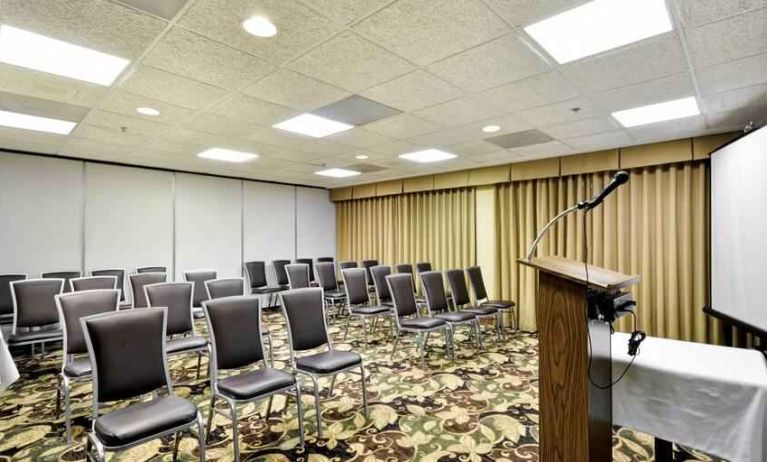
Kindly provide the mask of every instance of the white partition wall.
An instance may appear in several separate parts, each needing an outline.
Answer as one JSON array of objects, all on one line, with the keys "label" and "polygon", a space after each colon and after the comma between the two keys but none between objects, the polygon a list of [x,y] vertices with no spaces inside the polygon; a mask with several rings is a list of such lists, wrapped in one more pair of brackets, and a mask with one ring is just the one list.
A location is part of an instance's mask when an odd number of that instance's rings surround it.
[{"label": "white partition wall", "polygon": [[335,205],[330,201],[329,191],[311,188],[296,187],[296,256],[300,258],[335,257],[336,253],[336,212]]},{"label": "white partition wall", "polygon": [[40,157],[0,153],[0,272],[26,273],[30,277],[39,277],[41,272],[53,270],[82,270],[83,212],[83,162]]}]

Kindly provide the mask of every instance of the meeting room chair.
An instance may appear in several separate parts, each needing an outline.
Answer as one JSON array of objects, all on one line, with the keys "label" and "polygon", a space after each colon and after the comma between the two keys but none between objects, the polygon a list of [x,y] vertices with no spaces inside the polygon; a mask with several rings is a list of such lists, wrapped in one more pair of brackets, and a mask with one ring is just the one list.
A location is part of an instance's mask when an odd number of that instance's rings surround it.
[{"label": "meeting room chair", "polygon": [[420,346],[421,351],[420,358],[423,365],[428,340],[430,332],[443,331],[445,338],[445,351],[447,357],[451,357],[451,350],[452,332],[450,324],[443,319],[426,316],[422,316],[419,310],[412,287],[412,275],[404,273],[386,276],[387,281],[394,305],[395,315],[396,335],[391,354],[391,359],[394,358],[400,337],[404,332],[412,332],[418,334],[421,345]]},{"label": "meeting room chair", "polygon": [[[358,368],[361,378],[363,406],[365,418],[368,418],[368,406],[365,371],[362,357],[354,352],[334,349],[328,331],[321,288],[304,288],[284,292],[280,295],[283,314],[287,322],[289,352],[291,366],[296,373],[305,375],[312,381],[317,425],[318,437],[323,438],[318,379],[331,376],[329,395],[332,395],[336,376],[344,372],[355,373]],[[326,347],[326,351],[311,353],[297,357],[296,353],[300,353],[320,348]]]},{"label": "meeting room chair", "polygon": [[310,287],[309,266],[305,264],[290,264],[285,267],[287,273],[289,286],[290,290]]},{"label": "meeting room chair", "polygon": [[297,264],[304,264],[308,265],[309,271],[309,276],[310,284],[314,284],[315,280],[314,263],[312,258],[299,258],[295,260],[296,265]]},{"label": "meeting room chair", "polygon": [[367,278],[367,283],[371,290],[374,286],[372,275],[370,269],[371,268],[378,265],[378,260],[371,259],[369,260],[362,260],[360,266],[366,270]]},{"label": "meeting room chair", "polygon": [[409,264],[399,264],[395,267],[398,274],[404,274],[402,273],[410,274],[414,277],[412,278],[413,284],[413,290],[415,294],[416,300],[419,305],[425,304],[425,297],[418,294],[418,290],[416,284],[416,279],[414,271],[414,266],[408,263]]},{"label": "meeting room chair", "polygon": [[475,315],[481,321],[483,319],[494,319],[496,331],[499,341],[502,339],[501,329],[502,325],[501,314],[497,307],[489,305],[479,306],[472,306],[470,297],[468,291],[464,271],[460,269],[453,269],[445,272],[450,287],[454,309],[471,313]]},{"label": "meeting room chair", "polygon": [[391,306],[375,305],[370,304],[370,297],[367,285],[366,273],[363,268],[350,268],[342,270],[342,276],[344,280],[344,287],[346,294],[348,316],[343,339],[345,341],[347,337],[352,318],[356,317],[361,319],[362,323],[364,343],[368,346],[368,329],[367,320],[371,318],[374,320],[381,317],[389,317],[392,312]]},{"label": "meeting room chair", "polygon": [[356,268],[360,265],[355,261],[341,261],[339,265],[340,270],[342,270],[350,268]]},{"label": "meeting room chair", "polygon": [[129,281],[132,293],[133,308],[144,308],[149,306],[144,290],[144,286],[154,284],[167,282],[167,275],[163,272],[146,272],[146,273],[129,274]]},{"label": "meeting room chair", "polygon": [[245,295],[245,282],[244,278],[238,277],[233,278],[228,278],[216,279],[205,281],[205,287],[207,294],[207,300],[211,300],[219,298],[234,296],[240,296]]},{"label": "meeting room chair", "polygon": [[[167,364],[165,335],[168,311],[165,307],[154,309],[127,310],[94,315],[80,319],[93,372],[93,402],[91,431],[87,433],[86,455],[90,459],[95,448],[95,459],[100,462],[105,461],[105,452],[121,451],[167,435],[175,435],[173,461],[177,459],[180,440],[178,433],[196,429],[199,447],[199,460],[205,462],[205,444],[204,421],[196,405],[190,400],[174,395]],[[145,401],[136,401],[124,407],[119,407],[100,415],[101,405],[137,399],[150,393],[152,398]]]},{"label": "meeting room chair", "polygon": [[[473,330],[477,352],[478,355],[482,347],[480,332],[479,320],[473,313],[450,310],[450,303],[446,295],[442,272],[432,271],[428,271],[420,274],[421,282],[425,294],[426,304],[429,316],[437,318],[443,319],[449,323],[454,334],[456,327],[465,326]],[[451,348],[454,352],[454,344],[451,344]]]},{"label": "meeting room chair", "polygon": [[41,274],[41,278],[46,279],[64,279],[65,283],[64,284],[63,293],[67,293],[71,290],[69,281],[74,278],[78,278],[82,276],[81,272],[78,270],[67,270],[63,271],[54,271],[46,272]]},{"label": "meeting room chair", "polygon": [[[252,403],[268,398],[267,410],[264,419],[268,426],[274,394],[283,394],[294,397],[296,401],[300,443],[302,449],[304,444],[303,417],[300,386],[294,375],[267,365],[264,352],[261,310],[258,297],[251,295],[212,299],[203,303],[211,346],[209,365],[211,396],[206,433],[210,434],[214,413],[218,413],[232,421],[232,437],[235,461],[240,461],[237,408],[238,404]],[[229,413],[216,409],[215,405],[218,398],[226,402],[229,408]],[[237,369],[241,371],[219,378],[220,373]],[[246,367],[251,369],[242,371]]]},{"label": "meeting room chair", "polygon": [[200,375],[201,357],[208,352],[208,342],[206,338],[196,335],[192,310],[193,295],[195,283],[190,282],[165,282],[144,286],[145,296],[149,307],[167,307],[168,313],[167,326],[167,344],[166,351],[169,356],[197,353],[197,379]]},{"label": "meeting room chair", "polygon": [[125,269],[114,268],[110,269],[92,270],[90,273],[91,276],[115,276],[117,279],[117,287],[115,287],[121,291],[121,302],[125,303],[125,277],[126,273]]},{"label": "meeting room chair", "polygon": [[272,264],[275,274],[277,287],[281,290],[285,290],[289,289],[289,283],[286,268],[287,265],[291,264],[290,260],[273,260]]},{"label": "meeting room chair", "polygon": [[319,257],[316,259],[317,263],[334,263],[335,261],[334,257]]},{"label": "meeting room chair", "polygon": [[40,279],[27,279],[10,282],[13,308],[13,321],[11,333],[6,339],[9,347],[30,345],[34,355],[35,345],[40,344],[44,353],[45,343],[62,341],[62,333],[54,296],[63,293],[64,282],[63,278]]},{"label": "meeting room chair", "polygon": [[7,273],[5,274],[0,274],[0,323],[10,323],[13,319],[13,301],[11,293],[11,283],[14,281],[27,280],[27,274],[17,273]]},{"label": "meeting room chair", "polygon": [[418,262],[420,263],[416,263],[416,270],[418,274],[428,271],[432,271],[432,266],[430,262]]},{"label": "meeting room chair", "polygon": [[205,287],[205,281],[216,279],[218,271],[209,269],[200,269],[196,270],[189,270],[184,272],[184,281],[194,283],[192,306],[196,313],[202,316],[202,302],[207,301],[207,293]]},{"label": "meeting room chair", "polygon": [[315,265],[315,269],[317,276],[318,284],[323,290],[323,295],[326,303],[333,307],[339,306],[343,304],[346,298],[346,293],[340,289],[336,276],[335,265],[331,262],[319,262]]},{"label": "meeting room chair", "polygon": [[485,287],[480,266],[473,266],[466,269],[466,272],[475,297],[476,303],[481,306],[495,306],[501,313],[501,332],[504,333],[503,314],[509,312],[512,324],[512,329],[517,329],[517,324],[516,317],[514,312],[516,305],[514,301],[508,300],[490,300]]},{"label": "meeting room chair", "polygon": [[56,415],[60,416],[62,396],[63,400],[65,427],[65,433],[67,444],[72,444],[70,395],[71,381],[86,381],[91,379],[91,364],[88,355],[80,319],[92,315],[119,310],[120,295],[119,290],[113,288],[74,291],[61,294],[55,296],[55,301],[63,333],[63,351],[62,366],[57,378]]},{"label": "meeting room chair", "polygon": [[74,278],[69,280],[71,292],[102,289],[117,289],[117,278],[114,276],[92,276],[88,277]]},{"label": "meeting room chair", "polygon": [[167,268],[164,266],[144,266],[142,267],[137,267],[136,269],[136,273],[147,273],[152,272],[167,273]]},{"label": "meeting room chair", "polygon": [[278,287],[269,287],[266,275],[266,266],[264,261],[251,261],[245,263],[245,269],[247,280],[249,284],[251,294],[262,295],[268,295],[268,299],[267,306],[274,306],[275,304],[276,295],[281,289]]},{"label": "meeting room chair", "polygon": [[391,267],[384,265],[378,265],[370,268],[370,273],[372,276],[377,303],[377,305],[388,306],[393,306],[390,293],[386,281],[386,277],[392,274]]}]

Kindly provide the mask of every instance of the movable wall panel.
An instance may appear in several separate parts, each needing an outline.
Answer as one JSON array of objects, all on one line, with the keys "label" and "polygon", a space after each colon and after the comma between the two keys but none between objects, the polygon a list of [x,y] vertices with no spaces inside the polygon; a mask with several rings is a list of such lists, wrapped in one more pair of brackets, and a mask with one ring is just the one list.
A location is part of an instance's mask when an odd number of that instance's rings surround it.
[{"label": "movable wall panel", "polygon": [[276,285],[274,271],[269,262],[278,259],[294,260],[296,256],[296,187],[290,186],[245,181],[244,185],[243,198],[243,229],[244,261],[266,261],[267,277],[270,285]]},{"label": "movable wall panel", "polygon": [[[85,226],[85,263],[86,271],[108,268],[125,268],[128,275],[141,266],[166,266],[168,273],[168,280],[173,280],[173,190],[174,174],[170,172],[88,163],[86,167]],[[129,283],[125,280],[126,301],[132,301]]]},{"label": "movable wall panel", "polygon": [[183,271],[195,269],[218,269],[218,277],[242,277],[242,181],[188,174],[177,173],[176,177],[175,240],[176,280],[183,280]]},{"label": "movable wall panel", "polygon": [[314,258],[321,257],[336,256],[336,214],[335,205],[330,201],[329,191],[316,189],[297,187],[296,192],[296,255],[300,258],[310,257]]},{"label": "movable wall panel", "polygon": [[26,272],[30,278],[39,276],[41,272],[66,269],[82,270],[83,180],[83,163],[78,161],[0,153],[0,272]]}]

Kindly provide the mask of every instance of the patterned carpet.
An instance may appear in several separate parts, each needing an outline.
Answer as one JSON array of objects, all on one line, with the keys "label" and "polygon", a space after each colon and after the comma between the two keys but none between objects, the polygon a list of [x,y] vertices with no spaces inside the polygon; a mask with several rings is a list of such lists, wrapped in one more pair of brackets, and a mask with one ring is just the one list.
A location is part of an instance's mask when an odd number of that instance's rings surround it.
[{"label": "patterned carpet", "polygon": [[[338,349],[353,349],[364,355],[369,378],[370,417],[366,420],[362,412],[358,376],[339,376],[333,397],[322,402],[325,439],[317,440],[313,397],[304,393],[306,450],[299,449],[295,404],[292,400],[286,409],[284,397],[277,397],[268,424],[258,414],[265,410],[265,403],[242,406],[240,432],[242,459],[250,461],[360,461],[364,462],[405,461],[515,461],[538,461],[537,339],[529,334],[510,335],[503,344],[488,336],[485,350],[478,357],[462,331],[456,333],[457,360],[448,362],[444,356],[442,339],[432,335],[427,362],[421,367],[414,349],[414,335],[407,335],[393,361],[389,359],[391,341],[383,328],[376,332],[367,348],[357,340],[359,329],[352,325],[349,342],[342,342],[343,324],[335,323],[330,329]],[[63,438],[63,420],[55,415],[55,375],[60,370],[61,350],[34,358],[20,357],[18,363],[22,377],[10,390],[0,394],[0,461],[75,461],[84,459],[84,431],[90,424],[91,401],[89,383],[76,385],[73,392],[73,426],[76,442],[68,448]],[[206,374],[199,380],[195,379],[196,356],[171,360],[171,372],[177,394],[195,400],[207,417],[209,401]],[[651,437],[631,430],[616,428],[614,435],[614,459],[619,462],[653,460],[653,441]],[[114,461],[168,461],[172,459],[173,441],[169,438],[148,443],[110,457]],[[231,427],[228,420],[217,414],[206,454],[208,461],[232,461]],[[267,315],[275,343],[276,367],[284,368],[288,357],[285,331],[281,315],[273,312]],[[179,460],[198,460],[197,439],[187,435],[181,442]],[[675,461],[720,461],[692,450],[676,447]],[[204,322],[197,321],[198,332],[204,332]]]}]

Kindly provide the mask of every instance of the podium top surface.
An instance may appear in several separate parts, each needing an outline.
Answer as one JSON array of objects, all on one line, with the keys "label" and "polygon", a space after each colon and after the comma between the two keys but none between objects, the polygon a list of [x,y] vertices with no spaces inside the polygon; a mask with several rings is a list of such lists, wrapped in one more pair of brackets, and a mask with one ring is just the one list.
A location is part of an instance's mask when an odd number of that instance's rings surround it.
[{"label": "podium top surface", "polygon": [[[534,258],[530,260],[522,259],[517,260],[521,264],[527,266],[580,283],[586,284],[586,272],[585,265],[581,262],[560,257],[546,257]],[[598,267],[592,265],[588,265],[588,282],[589,286],[603,289],[604,290],[615,290],[631,286],[638,283],[641,277],[637,275],[627,275],[614,271]]]}]

